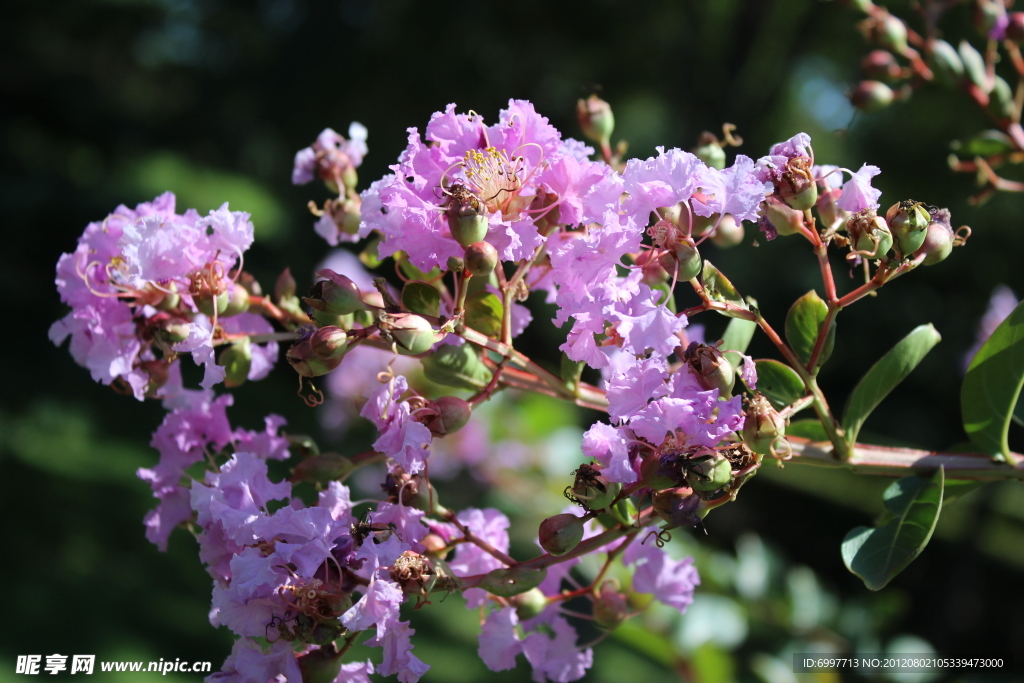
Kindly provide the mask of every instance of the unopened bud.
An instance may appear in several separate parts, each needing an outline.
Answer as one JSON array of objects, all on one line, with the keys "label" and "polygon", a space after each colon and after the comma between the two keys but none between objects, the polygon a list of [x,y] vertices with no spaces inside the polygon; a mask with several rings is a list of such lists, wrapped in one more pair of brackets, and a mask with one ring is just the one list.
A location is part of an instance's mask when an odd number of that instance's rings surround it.
[{"label": "unopened bud", "polygon": [[509,599],[510,604],[515,607],[517,615],[521,621],[531,619],[537,616],[549,605],[547,597],[539,588],[534,588],[530,590]]},{"label": "unopened bud", "polygon": [[883,11],[883,13],[877,14],[866,21],[865,25],[869,39],[875,41],[882,47],[898,54],[904,54],[908,47],[908,33],[907,28],[903,21],[889,13]]},{"label": "unopened bud", "polygon": [[450,256],[447,261],[447,269],[452,272],[459,273],[463,272],[465,269],[465,261],[462,257]]},{"label": "unopened bud", "polygon": [[850,216],[846,224],[846,228],[849,235],[852,248],[860,256],[871,259],[883,258],[892,246],[893,238],[885,219],[877,215],[873,209],[865,209]]},{"label": "unopened bud", "polygon": [[249,307],[249,293],[241,284],[235,283],[229,288],[229,300],[225,310],[219,315],[222,317],[230,317],[248,311]]},{"label": "unopened bud", "polygon": [[429,533],[420,540],[420,544],[424,546],[426,554],[433,556],[441,556],[447,553],[448,545],[440,535],[433,533]]},{"label": "unopened bud", "polygon": [[993,86],[991,93],[990,91],[988,109],[991,114],[998,119],[1012,119],[1016,114],[1016,105],[1011,87],[1003,78],[997,75],[992,82]]},{"label": "unopened bud", "polygon": [[684,526],[694,526],[698,523],[700,518],[696,515],[700,501],[699,497],[690,487],[683,486],[656,492],[652,498],[654,512],[671,527]]},{"label": "unopened bud", "polygon": [[742,431],[744,441],[749,448],[756,453],[763,455],[769,455],[774,442],[780,437],[784,436],[786,423],[784,418],[774,409],[766,397],[760,393],[755,393],[753,397],[746,401],[744,426]]},{"label": "unopened bud", "polygon": [[603,583],[593,607],[593,616],[596,625],[607,630],[613,630],[629,616],[630,611],[627,597],[619,589],[617,582],[609,580]]},{"label": "unopened bud", "polygon": [[713,449],[705,447],[698,447],[686,455],[684,467],[687,481],[695,491],[708,492],[716,491],[726,486],[731,482],[732,474],[731,464],[726,458]]},{"label": "unopened bud", "polygon": [[820,193],[816,206],[819,216],[827,229],[842,230],[846,227],[846,222],[850,216],[849,212],[839,208],[836,203],[841,196],[843,191],[841,188],[835,188]]},{"label": "unopened bud", "polygon": [[804,211],[813,207],[818,198],[817,184],[811,171],[811,162],[808,157],[800,156],[789,160],[778,185],[778,196],[791,207],[800,211]]},{"label": "unopened bud", "polygon": [[900,78],[902,71],[892,53],[885,50],[874,50],[861,60],[861,67],[864,74],[868,79],[886,82],[891,82]]},{"label": "unopened bud", "polygon": [[209,292],[193,293],[193,301],[200,313],[210,317],[223,315],[227,309],[230,301],[230,296],[227,290],[215,294]]},{"label": "unopened bud", "polygon": [[889,106],[895,100],[895,93],[889,86],[879,81],[867,80],[860,82],[850,93],[849,98],[852,105],[859,110],[868,113],[875,113]]},{"label": "unopened bud", "polygon": [[340,365],[343,356],[330,360],[321,359],[313,352],[309,337],[297,341],[286,351],[286,359],[299,375],[305,377],[314,377],[326,374],[334,370]]},{"label": "unopened bud", "polygon": [[726,164],[726,155],[720,142],[716,136],[709,132],[703,132],[698,139],[697,147],[692,150],[693,154],[710,167],[720,170],[724,169]]},{"label": "unopened bud", "polygon": [[743,241],[745,233],[742,223],[738,222],[731,214],[724,214],[719,222],[716,230],[711,234],[710,239],[718,248],[730,248],[740,245]]},{"label": "unopened bud", "polygon": [[289,298],[295,296],[297,287],[296,281],[290,272],[290,268],[285,268],[278,277],[275,284],[274,297],[275,301],[279,303],[284,300]]},{"label": "unopened bud", "polygon": [[334,645],[326,645],[297,656],[298,665],[303,683],[331,683],[337,679],[340,673],[343,660],[343,655]]},{"label": "unopened bud", "polygon": [[580,465],[578,469],[574,471],[575,477],[574,483],[571,488],[566,494],[572,500],[581,504],[585,509],[594,511],[606,509],[613,503],[621,490],[621,484],[609,481],[601,472],[601,467],[584,463]]},{"label": "unopened bud", "polygon": [[600,144],[608,145],[614,128],[614,117],[610,105],[596,95],[592,95],[585,100],[579,99],[577,106],[577,116],[580,127],[584,135],[589,139]]},{"label": "unopened bud", "polygon": [[921,248],[927,235],[927,228],[932,218],[922,203],[911,200],[903,200],[890,207],[886,214],[886,219],[893,237],[896,249],[902,256],[909,256]]},{"label": "unopened bud", "polygon": [[705,390],[717,389],[722,397],[729,398],[736,379],[735,370],[731,363],[717,347],[704,345],[693,341],[684,352],[684,361],[689,365],[692,372]]},{"label": "unopened bud", "polygon": [[366,308],[360,291],[357,285],[348,277],[337,273],[329,269],[324,269],[316,273],[317,280],[312,287],[309,296],[301,299],[308,305],[317,311],[338,316],[347,315]]},{"label": "unopened bud", "polygon": [[325,326],[317,330],[310,338],[310,343],[313,353],[322,360],[331,360],[340,359],[346,352],[348,345],[348,336],[344,329],[334,326]]},{"label": "unopened bud", "polygon": [[768,196],[762,204],[764,215],[780,237],[797,234],[800,230],[804,223],[804,215],[802,211],[792,208],[774,196]]},{"label": "unopened bud", "polygon": [[582,540],[584,529],[584,524],[581,518],[568,512],[547,518],[540,525],[538,535],[540,544],[545,551],[555,556],[562,556],[573,550]]},{"label": "unopened bud", "polygon": [[438,335],[427,320],[418,315],[408,313],[386,314],[380,314],[378,323],[382,337],[395,343],[399,352],[404,355],[417,355],[428,352],[438,340]]},{"label": "unopened bud", "polygon": [[469,245],[465,250],[464,259],[465,267],[468,272],[474,276],[486,276],[493,272],[499,260],[497,250],[489,243],[485,241],[480,241]]},{"label": "unopened bud", "polygon": [[949,43],[940,39],[935,39],[930,43],[931,55],[931,65],[937,76],[948,84],[956,84],[962,79],[965,70],[963,62],[956,49]]},{"label": "unopened bud", "polygon": [[455,396],[442,396],[434,401],[430,402],[422,412],[425,417],[423,422],[435,437],[443,437],[459,430],[467,424],[472,414],[472,407],[467,401]]},{"label": "unopened bud", "polygon": [[487,206],[469,190],[461,185],[453,186],[446,213],[451,235],[464,249],[472,244],[484,240],[488,230]]},{"label": "unopened bud", "polygon": [[[333,235],[329,232],[323,234],[321,226],[325,224],[323,217],[317,224],[316,228],[318,233],[334,245],[337,241],[336,234],[353,235],[358,233],[361,220],[361,203],[359,199],[346,198],[342,200],[328,199],[324,204],[324,214],[331,222],[325,225],[328,231],[333,225],[335,234]],[[335,238],[331,240],[328,235]]]},{"label": "unopened bud", "polygon": [[951,252],[954,245],[954,233],[950,227],[938,221],[932,221],[927,228],[925,240],[920,248],[914,253],[914,257],[925,255],[922,265],[933,265],[946,259]]},{"label": "unopened bud", "polygon": [[217,364],[225,368],[225,376],[224,383],[226,387],[233,388],[242,385],[246,380],[250,371],[252,362],[252,351],[248,336],[233,343],[221,353],[217,360]]}]

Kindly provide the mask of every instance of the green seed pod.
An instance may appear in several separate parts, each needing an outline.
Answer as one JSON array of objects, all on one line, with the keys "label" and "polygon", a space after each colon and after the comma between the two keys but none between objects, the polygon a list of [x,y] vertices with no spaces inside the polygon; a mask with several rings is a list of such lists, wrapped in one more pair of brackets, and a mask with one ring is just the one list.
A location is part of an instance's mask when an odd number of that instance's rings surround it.
[{"label": "green seed pod", "polygon": [[325,360],[316,356],[312,349],[309,337],[295,342],[286,353],[286,358],[299,375],[303,377],[314,377],[326,374],[337,368],[341,363],[343,356],[330,360]]},{"label": "green seed pod", "polygon": [[952,45],[942,39],[936,39],[931,42],[931,65],[936,74],[941,80],[950,85],[958,83],[964,76],[964,64],[956,50]]},{"label": "green seed pod", "polygon": [[679,237],[673,246],[673,253],[678,263],[677,277],[679,281],[687,281],[696,277],[701,273],[703,265],[701,257],[693,239],[689,237]]},{"label": "green seed pod", "polygon": [[222,315],[227,309],[229,304],[230,296],[227,289],[214,297],[209,294],[197,294],[192,297],[198,311],[209,317],[213,317],[215,309],[218,316]]},{"label": "green seed pod", "polygon": [[578,469],[574,471],[575,477],[574,483],[566,493],[567,497],[580,504],[589,511],[597,511],[606,509],[613,503],[621,490],[621,483],[611,482],[602,474],[599,466],[584,463],[580,465]]},{"label": "green seed pod", "polygon": [[517,616],[523,621],[536,617],[547,607],[548,603],[547,596],[538,588],[533,588],[528,591],[512,597],[508,600],[516,609]]},{"label": "green seed pod", "polygon": [[242,385],[246,380],[250,371],[252,362],[252,354],[251,345],[248,336],[232,344],[219,355],[217,363],[225,368],[225,378],[224,383],[226,387],[233,388]]},{"label": "green seed pod", "polygon": [[911,200],[905,200],[895,204],[887,210],[886,219],[895,243],[896,250],[903,256],[909,256],[921,248],[927,235],[927,228],[931,220],[930,214],[922,203]]},{"label": "green seed pod", "polygon": [[715,135],[709,132],[703,132],[698,139],[697,147],[692,150],[693,154],[710,167],[720,170],[724,169],[726,165],[726,155],[720,142]]},{"label": "green seed pod", "polygon": [[746,401],[744,426],[742,434],[744,442],[750,450],[761,455],[768,455],[775,440],[785,434],[786,421],[772,406],[766,397],[760,393],[755,393],[753,397]]},{"label": "green seed pod", "polygon": [[690,367],[697,380],[705,390],[718,389],[721,396],[726,398],[730,397],[736,378],[735,368],[716,347],[692,342],[684,352],[684,360]]},{"label": "green seed pod", "polygon": [[468,248],[471,244],[482,241],[486,238],[488,229],[487,208],[465,185],[457,184],[451,188],[446,212],[451,236],[464,248]]},{"label": "green seed pod", "polygon": [[804,215],[802,211],[793,208],[784,203],[774,196],[768,196],[762,204],[767,219],[776,230],[779,236],[788,236],[799,233],[804,221]]},{"label": "green seed pod", "polygon": [[544,550],[552,555],[561,556],[573,550],[582,540],[584,529],[584,524],[581,518],[568,512],[547,518],[540,525],[538,535],[540,544]]},{"label": "green seed pod", "polygon": [[719,222],[717,228],[710,238],[711,242],[720,248],[730,248],[740,245],[743,241],[745,233],[742,223],[736,221],[734,217],[730,214],[724,214]]},{"label": "green seed pod", "polygon": [[853,250],[859,253],[861,257],[872,259],[883,258],[891,248],[893,243],[893,238],[890,230],[884,219],[876,214],[873,209],[866,209],[852,215],[847,221],[847,229]]},{"label": "green seed pod", "polygon": [[242,285],[235,283],[230,290],[230,294],[229,301],[225,309],[220,315],[222,317],[230,317],[248,311],[249,307],[249,292]]},{"label": "green seed pod", "polygon": [[811,171],[811,163],[808,157],[801,156],[790,159],[777,187],[778,196],[793,209],[804,211],[813,207],[818,199],[817,184]]},{"label": "green seed pod", "polygon": [[728,485],[732,479],[732,472],[731,465],[728,460],[713,449],[701,447],[690,454],[684,465],[687,482],[695,491],[710,492],[718,490]]},{"label": "green seed pod", "polygon": [[1016,114],[1016,105],[1011,87],[1001,76],[996,76],[993,83],[993,88],[990,95],[988,110],[994,117],[1002,119],[1012,119]]},{"label": "green seed pod", "polygon": [[310,338],[311,349],[316,356],[323,360],[334,360],[339,359],[347,352],[348,336],[344,329],[333,326],[325,326],[317,330]]}]

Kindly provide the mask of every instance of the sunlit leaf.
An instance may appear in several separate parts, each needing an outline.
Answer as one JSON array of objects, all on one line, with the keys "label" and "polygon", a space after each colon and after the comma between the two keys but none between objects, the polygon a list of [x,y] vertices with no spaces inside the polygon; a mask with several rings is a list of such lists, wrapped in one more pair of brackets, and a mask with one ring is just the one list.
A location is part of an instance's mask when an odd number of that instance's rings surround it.
[{"label": "sunlit leaf", "polygon": [[466,301],[465,314],[465,323],[470,327],[488,336],[496,338],[501,332],[503,309],[501,301],[497,296],[489,292],[483,291],[470,296]]},{"label": "sunlit leaf", "polygon": [[801,378],[790,366],[773,359],[760,359],[755,361],[758,380],[756,389],[766,396],[776,409],[780,409],[790,404],[806,394],[805,386]]},{"label": "sunlit leaf", "polygon": [[1022,303],[1000,324],[975,355],[966,373],[961,393],[961,405],[964,428],[971,441],[982,451],[994,455],[1004,455],[1010,452],[1007,438],[1010,424],[1024,381],[1024,303]]},{"label": "sunlit leaf", "polygon": [[421,361],[425,378],[438,384],[462,389],[475,390],[483,389],[490,382],[492,374],[469,344],[458,345],[442,344],[432,354]]},{"label": "sunlit leaf", "polygon": [[890,516],[885,523],[876,528],[858,527],[849,532],[842,543],[842,557],[848,569],[863,580],[869,590],[880,590],[916,558],[928,543],[937,524],[943,501],[944,471],[941,467],[931,478],[912,476],[896,481],[886,489],[883,499]]},{"label": "sunlit leaf", "polygon": [[[795,302],[788,312],[785,324],[785,334],[790,346],[803,363],[809,363],[821,328],[827,316],[828,306],[813,289]],[[835,336],[835,327],[834,323],[828,332],[819,357],[817,365],[822,365],[831,354]]]},{"label": "sunlit leaf", "polygon": [[[735,304],[745,309],[747,305],[736,289],[725,275],[720,272],[710,261],[705,260],[702,275],[702,282],[707,295],[711,300]],[[732,313],[719,311],[725,315],[732,317]]]},{"label": "sunlit leaf", "polygon": [[407,282],[403,288],[401,296],[403,308],[411,312],[431,316],[439,316],[440,294],[434,286],[424,282],[415,280]]},{"label": "sunlit leaf", "polygon": [[879,404],[920,362],[929,351],[940,341],[941,337],[930,323],[916,328],[899,342],[867,371],[850,396],[843,420],[843,425],[850,443],[854,443],[864,422],[870,414]]}]

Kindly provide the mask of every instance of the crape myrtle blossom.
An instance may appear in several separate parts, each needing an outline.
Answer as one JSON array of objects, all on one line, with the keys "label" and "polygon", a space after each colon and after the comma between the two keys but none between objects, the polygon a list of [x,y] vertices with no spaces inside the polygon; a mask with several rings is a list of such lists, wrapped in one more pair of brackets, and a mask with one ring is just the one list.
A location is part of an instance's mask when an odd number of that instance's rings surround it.
[{"label": "crape myrtle blossom", "polygon": [[[247,213],[229,210],[226,204],[204,216],[191,209],[182,214],[175,213],[175,196],[168,192],[149,203],[139,204],[134,210],[121,205],[103,221],[88,225],[74,253],[63,254],[58,262],[56,283],[62,300],[73,310],[50,328],[50,339],[58,345],[69,336],[72,356],[89,370],[95,380],[105,384],[125,383],[140,400],[167,380],[168,367],[179,353],[189,353],[206,368],[202,385],[207,389],[224,378],[224,370],[215,364],[214,346],[224,333],[253,334],[269,331],[269,324],[255,316],[244,316],[224,328],[214,324],[215,312],[225,313],[235,298],[240,296],[231,274],[253,242],[253,226]],[[254,352],[259,356],[249,374],[251,378],[263,377],[276,359],[277,345],[271,344]]]},{"label": "crape myrtle blossom", "polygon": [[349,125],[348,140],[330,128],[324,129],[313,144],[298,151],[295,155],[292,174],[292,184],[299,185],[309,183],[316,177],[341,185],[344,173],[349,169],[359,168],[368,150],[366,143],[368,132],[364,125],[354,122]]}]

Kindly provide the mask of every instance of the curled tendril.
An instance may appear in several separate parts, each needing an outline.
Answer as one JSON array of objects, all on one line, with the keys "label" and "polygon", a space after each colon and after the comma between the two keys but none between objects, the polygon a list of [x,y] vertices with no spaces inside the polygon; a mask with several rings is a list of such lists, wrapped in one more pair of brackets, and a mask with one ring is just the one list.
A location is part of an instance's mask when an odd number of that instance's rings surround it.
[{"label": "curled tendril", "polygon": [[964,246],[972,233],[972,229],[968,226],[964,225],[957,229],[954,234],[953,246],[956,247]]},{"label": "curled tendril", "polygon": [[321,390],[317,389],[311,380],[309,382],[309,394],[303,394],[304,384],[303,380],[306,379],[299,375],[299,387],[297,394],[309,408],[313,408],[317,407],[325,402],[325,398],[324,394]]},{"label": "curled tendril", "polygon": [[667,530],[661,529],[663,530],[651,530],[644,538],[641,542],[641,545],[645,544],[647,540],[653,536],[655,545],[659,548],[663,548],[667,543],[671,541],[671,535]]},{"label": "curled tendril", "polygon": [[780,468],[784,466],[782,462],[793,458],[793,452],[792,445],[781,435],[775,438],[769,447],[769,455],[776,460]]}]

